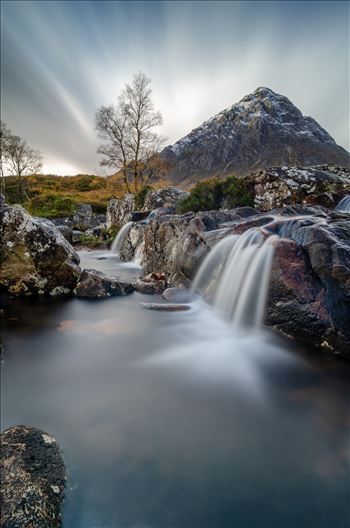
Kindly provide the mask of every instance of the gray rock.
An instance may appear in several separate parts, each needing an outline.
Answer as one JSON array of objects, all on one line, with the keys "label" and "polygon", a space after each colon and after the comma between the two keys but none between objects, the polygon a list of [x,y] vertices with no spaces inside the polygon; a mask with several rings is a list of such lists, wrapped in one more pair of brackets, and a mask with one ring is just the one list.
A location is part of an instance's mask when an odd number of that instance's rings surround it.
[{"label": "gray rock", "polygon": [[109,201],[107,208],[106,224],[108,229],[113,228],[119,229],[126,223],[130,221],[133,212],[135,208],[135,198],[133,194],[127,194],[121,199],[113,199]]},{"label": "gray rock", "polygon": [[189,195],[189,193],[185,191],[180,190],[174,187],[167,187],[162,189],[148,192],[145,198],[143,210],[147,211],[151,211],[158,208],[162,207],[166,208],[175,207],[178,201],[183,199]]},{"label": "gray rock", "polygon": [[133,292],[134,288],[131,284],[124,282],[99,271],[91,269],[85,269],[80,278],[75,291],[77,297],[82,298],[87,298],[91,299],[96,298],[104,298],[114,296],[124,296]]},{"label": "gray rock", "polygon": [[42,294],[47,293],[53,295],[68,294],[74,289],[81,272],[79,265],[80,260],[78,255],[53,223],[46,219],[31,217],[21,206],[11,206],[4,204],[0,210],[1,267],[0,282],[0,289],[16,295]]},{"label": "gray rock", "polygon": [[88,204],[78,204],[73,216],[73,228],[80,231],[84,231],[89,228],[91,222],[92,214],[92,207]]},{"label": "gray rock", "polygon": [[333,207],[335,205],[330,191],[335,192],[344,191],[350,188],[350,170],[332,166],[333,165],[322,165],[324,166],[306,167],[275,167],[265,170],[261,170],[246,177],[246,182],[252,186],[255,207],[260,210],[266,211],[289,204],[305,202]]},{"label": "gray rock", "polygon": [[5,430],[1,435],[1,481],[2,485],[1,504],[1,527],[6,528],[60,528],[62,524],[61,510],[66,480],[65,467],[61,451],[55,439],[47,433],[38,429],[24,426],[18,426]]}]

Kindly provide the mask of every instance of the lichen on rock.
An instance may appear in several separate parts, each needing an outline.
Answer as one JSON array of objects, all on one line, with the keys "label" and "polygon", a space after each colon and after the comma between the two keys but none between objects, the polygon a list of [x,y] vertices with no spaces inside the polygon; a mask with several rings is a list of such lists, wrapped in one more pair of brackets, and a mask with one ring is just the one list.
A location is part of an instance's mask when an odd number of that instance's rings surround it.
[{"label": "lichen on rock", "polygon": [[65,467],[61,451],[55,439],[47,433],[35,428],[24,426],[16,426],[5,430],[1,435],[1,492],[1,528],[60,528],[62,524],[61,511],[66,482]]}]

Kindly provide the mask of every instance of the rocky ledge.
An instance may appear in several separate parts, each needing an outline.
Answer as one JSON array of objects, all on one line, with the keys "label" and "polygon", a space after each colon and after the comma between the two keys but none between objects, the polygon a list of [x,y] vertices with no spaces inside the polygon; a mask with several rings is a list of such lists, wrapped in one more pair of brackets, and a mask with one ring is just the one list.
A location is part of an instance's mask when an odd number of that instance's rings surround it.
[{"label": "rocky ledge", "polygon": [[350,170],[330,165],[321,165],[313,167],[275,167],[265,170],[261,170],[251,174],[245,178],[247,184],[251,185],[254,198],[254,204],[256,208],[262,211],[266,211],[286,205],[304,202],[322,205],[332,208],[345,194],[350,192]]},{"label": "rocky ledge", "polygon": [[0,290],[18,295],[45,294],[57,295],[70,293],[75,287],[81,272],[79,265],[80,260],[78,255],[53,223],[45,219],[32,217],[22,207],[6,205],[2,199],[0,206],[1,273],[0,278]]},{"label": "rocky ledge", "polygon": [[38,429],[24,426],[18,426],[5,430],[1,435],[1,482],[2,486],[1,501],[1,527],[6,528],[60,528],[62,524],[61,519],[61,510],[66,481],[64,461],[60,450],[55,439],[47,433]]},{"label": "rocky ledge", "polygon": [[147,274],[155,270],[164,274],[169,284],[186,286],[190,285],[200,264],[213,246],[224,237],[230,234],[240,234],[253,227],[280,235],[276,248],[271,280],[266,322],[293,337],[305,339],[316,345],[321,345],[346,356],[350,355],[350,214],[325,209],[319,206],[293,205],[263,213],[249,207],[240,208],[230,211],[212,211],[204,213],[179,215],[165,215],[150,221],[146,224],[135,224],[130,230],[121,250],[121,256],[126,260],[132,260],[137,251],[138,255],[142,244],[142,264]]}]

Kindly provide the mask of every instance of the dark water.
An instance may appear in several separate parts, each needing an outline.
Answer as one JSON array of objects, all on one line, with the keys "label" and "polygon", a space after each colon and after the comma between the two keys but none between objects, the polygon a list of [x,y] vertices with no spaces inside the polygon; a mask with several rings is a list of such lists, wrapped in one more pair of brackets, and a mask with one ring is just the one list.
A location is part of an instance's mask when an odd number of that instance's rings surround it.
[{"label": "dark water", "polygon": [[[2,429],[20,423],[40,427],[56,437],[64,453],[69,475],[64,521],[64,528],[262,528],[343,528],[349,524],[349,420],[350,398],[349,367],[347,363],[300,352],[270,334],[237,336],[209,310],[197,304],[189,312],[171,313],[148,311],[138,306],[140,301],[157,301],[161,298],[134,294],[128,297],[101,301],[67,300],[13,302],[7,306],[4,330],[4,355],[2,365]],[[113,261],[96,261],[93,253],[88,264],[120,273]],[[123,275],[137,274],[137,270],[125,270]]]}]

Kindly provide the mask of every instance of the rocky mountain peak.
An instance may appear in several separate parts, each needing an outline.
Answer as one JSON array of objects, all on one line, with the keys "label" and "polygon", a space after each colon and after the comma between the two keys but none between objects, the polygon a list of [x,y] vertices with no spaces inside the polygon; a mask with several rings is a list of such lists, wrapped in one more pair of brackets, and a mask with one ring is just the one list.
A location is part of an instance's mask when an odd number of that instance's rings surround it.
[{"label": "rocky mountain peak", "polygon": [[307,166],[323,163],[334,163],[341,166],[349,166],[349,154],[341,147],[337,145],[332,137],[313,118],[304,116],[298,108],[286,97],[266,87],[259,87],[252,93],[244,97],[237,103],[215,115],[174,144],[165,148],[162,155],[171,161],[173,168],[170,175],[173,180],[201,179],[217,174],[226,174],[231,173],[244,174],[253,170],[275,166],[303,165]]}]

